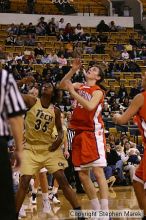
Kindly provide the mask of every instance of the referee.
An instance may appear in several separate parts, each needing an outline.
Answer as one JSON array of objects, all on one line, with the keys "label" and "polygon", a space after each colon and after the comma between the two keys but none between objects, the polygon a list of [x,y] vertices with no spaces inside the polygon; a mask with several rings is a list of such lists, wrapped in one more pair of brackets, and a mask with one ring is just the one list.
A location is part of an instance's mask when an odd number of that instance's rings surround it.
[{"label": "referee", "polygon": [[[23,132],[23,119],[22,115],[25,110],[25,105],[21,96],[19,92],[15,81],[12,75],[5,70],[0,70],[0,177],[1,175],[0,182],[0,220],[16,220],[15,205],[13,193],[13,185],[12,180],[11,167],[9,159],[7,143],[10,135],[11,134],[13,135],[15,142],[16,149],[15,153],[16,167],[20,167],[21,157],[22,148]],[[10,132],[11,129],[11,133]]]}]

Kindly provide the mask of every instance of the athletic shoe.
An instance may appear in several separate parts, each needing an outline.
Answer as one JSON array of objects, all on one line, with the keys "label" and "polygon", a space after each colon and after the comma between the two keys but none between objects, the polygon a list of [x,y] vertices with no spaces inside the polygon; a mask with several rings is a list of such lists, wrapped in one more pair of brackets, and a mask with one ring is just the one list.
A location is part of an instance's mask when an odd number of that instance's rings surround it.
[{"label": "athletic shoe", "polygon": [[23,206],[22,206],[19,212],[19,217],[23,217],[21,218],[26,217],[26,213]]},{"label": "athletic shoe", "polygon": [[46,213],[50,214],[52,211],[50,203],[49,204],[48,200],[43,200],[43,212]]},{"label": "athletic shoe", "polygon": [[30,200],[30,201],[32,205],[36,205],[37,204],[36,195],[35,193],[32,193]]},{"label": "athletic shoe", "polygon": [[59,201],[56,195],[57,194],[50,193],[48,196],[48,197],[52,203],[53,202],[55,204],[60,204],[60,199]]}]

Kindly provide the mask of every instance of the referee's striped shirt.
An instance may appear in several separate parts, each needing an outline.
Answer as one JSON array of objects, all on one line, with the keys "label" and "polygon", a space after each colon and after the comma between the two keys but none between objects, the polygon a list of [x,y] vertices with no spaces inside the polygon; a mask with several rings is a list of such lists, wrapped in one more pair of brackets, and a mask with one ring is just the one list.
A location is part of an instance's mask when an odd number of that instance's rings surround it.
[{"label": "referee's striped shirt", "polygon": [[9,126],[8,122],[8,118],[13,117],[20,115],[24,113],[26,109],[23,99],[19,91],[16,83],[14,79],[12,74],[9,73],[5,70],[0,70],[0,136],[9,136],[10,134]]},{"label": "referee's striped shirt", "polygon": [[67,136],[68,146],[68,150],[72,150],[72,141],[75,134],[75,131],[72,130],[68,128],[67,131]]}]

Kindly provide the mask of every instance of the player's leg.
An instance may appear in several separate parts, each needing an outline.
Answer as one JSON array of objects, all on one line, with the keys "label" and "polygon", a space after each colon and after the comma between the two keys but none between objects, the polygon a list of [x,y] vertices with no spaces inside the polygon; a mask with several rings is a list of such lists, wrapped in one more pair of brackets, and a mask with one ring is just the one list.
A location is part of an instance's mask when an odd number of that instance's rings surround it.
[{"label": "player's leg", "polygon": [[92,209],[94,210],[98,210],[100,209],[100,205],[99,201],[97,197],[96,190],[93,184],[93,183],[90,178],[89,174],[89,170],[80,170],[79,172],[79,176],[84,188],[85,192],[86,192],[91,204]]},{"label": "player's leg", "polygon": [[33,151],[34,146],[33,146],[26,144],[23,152],[21,165],[20,172],[21,175],[20,180],[19,186],[18,190],[16,194],[16,212],[18,216],[21,207],[25,198],[26,194],[27,194],[30,181],[33,175],[37,173],[39,169],[40,165],[37,161],[37,154],[34,154],[34,149]]},{"label": "player's leg", "polygon": [[52,190],[50,194],[49,195],[49,199],[55,204],[60,204],[60,200],[58,200],[57,195],[58,190],[59,186],[59,185],[56,179],[54,179],[54,182]]},{"label": "player's leg", "polygon": [[96,178],[96,180],[99,186],[100,200],[101,208],[102,210],[106,210],[110,209],[108,207],[108,185],[106,180],[104,171],[102,167],[93,167],[92,169],[94,174]]},{"label": "player's leg", "polygon": [[144,180],[143,182],[144,176],[144,155],[137,169],[136,170],[135,174],[133,178],[133,185],[136,197],[137,197],[137,199],[140,209],[145,210],[144,212],[145,212],[144,214],[146,215],[146,198],[145,200],[146,196],[144,187]]},{"label": "player's leg", "polygon": [[46,213],[50,213],[51,211],[51,207],[48,196],[48,184],[46,172],[47,171],[44,167],[39,174],[40,185],[41,187],[42,192],[43,206],[43,212]]},{"label": "player's leg", "polygon": [[32,177],[32,175],[25,175],[21,176],[19,184],[19,186],[18,190],[16,194],[16,213],[18,217],[19,212],[24,200],[26,195],[28,191],[29,184]]},{"label": "player's leg", "polygon": [[30,200],[32,204],[32,205],[36,205],[37,201],[36,199],[37,195],[38,188],[40,183],[39,180],[39,174],[36,174],[34,178],[34,183],[32,185],[32,192]]}]

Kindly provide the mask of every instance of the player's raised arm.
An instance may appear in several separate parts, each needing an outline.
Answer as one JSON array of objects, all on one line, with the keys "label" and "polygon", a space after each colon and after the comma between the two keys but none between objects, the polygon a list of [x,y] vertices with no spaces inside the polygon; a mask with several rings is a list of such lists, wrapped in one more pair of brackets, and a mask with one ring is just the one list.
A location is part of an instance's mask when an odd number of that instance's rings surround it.
[{"label": "player's raised arm", "polygon": [[[63,78],[60,82],[60,89],[62,89],[66,90],[66,81],[71,80],[72,77],[81,66],[81,60],[78,58],[74,60],[72,64],[72,68],[70,70]],[[74,84],[75,86],[76,88],[76,83]]]},{"label": "player's raised arm", "polygon": [[66,89],[70,92],[71,96],[75,99],[86,109],[90,111],[91,111],[96,108],[98,104],[102,98],[103,96],[103,92],[101,90],[97,90],[93,92],[91,100],[88,100],[78,94],[75,90],[74,85],[70,82],[72,81],[67,80],[69,81],[66,81],[65,86],[66,84]]},{"label": "player's raised arm", "polygon": [[116,124],[123,125],[121,124],[126,124],[129,120],[130,118],[134,116],[143,105],[144,101],[144,98],[142,94],[138,94],[132,101],[130,105],[126,111],[121,115],[120,114],[116,114],[113,116],[113,120],[115,123]]}]

